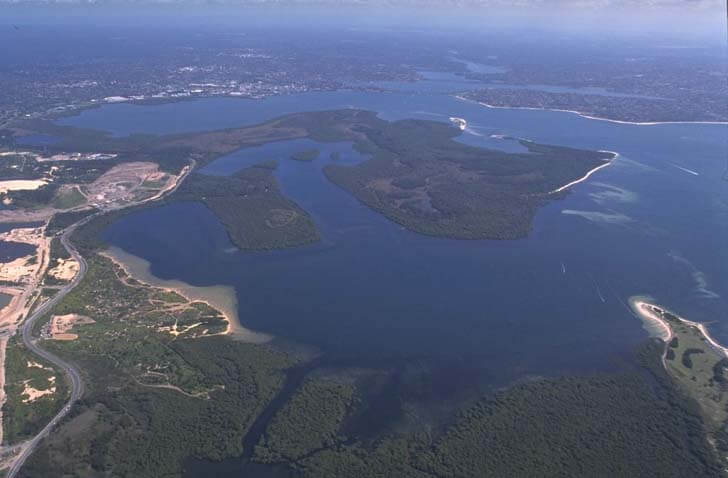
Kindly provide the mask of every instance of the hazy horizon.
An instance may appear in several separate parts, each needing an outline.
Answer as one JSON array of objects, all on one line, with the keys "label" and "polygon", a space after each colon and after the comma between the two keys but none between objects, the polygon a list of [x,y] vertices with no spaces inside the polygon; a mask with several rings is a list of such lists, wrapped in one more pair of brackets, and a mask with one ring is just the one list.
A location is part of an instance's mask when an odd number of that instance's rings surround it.
[{"label": "hazy horizon", "polygon": [[602,33],[610,36],[622,33],[638,36],[661,33],[668,37],[695,37],[725,44],[726,34],[725,2],[710,0],[685,1],[659,0],[636,2],[629,0],[608,0],[590,1],[562,0],[527,2],[519,0],[453,0],[445,4],[428,0],[367,1],[347,0],[300,0],[296,1],[258,0],[228,0],[209,4],[196,0],[143,0],[139,1],[113,0],[47,0],[40,2],[32,0],[0,0],[3,10],[0,25],[37,24],[116,24],[155,25],[163,17],[174,21],[160,26],[247,24],[251,22],[278,23],[306,28],[318,25],[332,25],[348,28],[394,29],[406,32],[406,28],[417,29],[451,30],[454,25],[462,33],[477,33],[486,28],[490,31],[506,30],[514,27],[564,33]]}]

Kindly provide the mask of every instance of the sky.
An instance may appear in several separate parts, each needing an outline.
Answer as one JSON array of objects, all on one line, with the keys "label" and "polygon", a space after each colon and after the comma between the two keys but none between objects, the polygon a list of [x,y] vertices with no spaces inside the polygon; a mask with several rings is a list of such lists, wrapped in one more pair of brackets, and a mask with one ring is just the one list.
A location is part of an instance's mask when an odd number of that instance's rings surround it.
[{"label": "sky", "polygon": [[643,33],[659,32],[682,37],[697,37],[710,39],[715,42],[724,42],[726,37],[726,0],[0,0],[0,24],[29,23],[67,23],[74,20],[87,21],[93,15],[95,22],[128,21],[130,17],[143,21],[157,21],[163,17],[174,16],[176,22],[236,21],[242,15],[250,16],[253,8],[261,8],[284,21],[315,17],[315,24],[337,15],[336,22],[355,23],[388,22],[392,25],[414,24],[472,29],[532,25],[536,28],[588,33],[604,32]]},{"label": "sky", "polygon": [[711,9],[718,11],[726,6],[725,0],[0,0],[5,3],[30,4],[49,3],[64,4],[85,3],[89,4],[100,3],[135,4],[153,3],[228,4],[249,4],[254,5],[273,4],[316,4],[374,6],[387,6],[402,7],[426,5],[431,6],[458,6],[463,7],[474,6],[528,8],[549,7],[564,7],[586,9],[639,8],[651,8]]}]

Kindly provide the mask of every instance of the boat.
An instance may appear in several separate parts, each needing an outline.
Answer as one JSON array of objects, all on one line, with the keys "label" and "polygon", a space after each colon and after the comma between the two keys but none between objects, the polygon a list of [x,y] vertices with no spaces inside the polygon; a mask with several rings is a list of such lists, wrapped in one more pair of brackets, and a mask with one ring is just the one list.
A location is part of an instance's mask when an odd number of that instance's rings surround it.
[{"label": "boat", "polygon": [[467,121],[465,119],[456,117],[450,117],[449,120],[457,127],[462,131],[466,130],[467,125]]}]

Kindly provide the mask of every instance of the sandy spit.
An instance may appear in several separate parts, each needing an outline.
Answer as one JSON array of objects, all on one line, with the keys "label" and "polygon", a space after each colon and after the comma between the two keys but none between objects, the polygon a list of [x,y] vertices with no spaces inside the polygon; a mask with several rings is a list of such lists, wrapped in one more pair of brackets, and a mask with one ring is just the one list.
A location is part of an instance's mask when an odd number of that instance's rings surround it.
[{"label": "sandy spit", "polygon": [[117,247],[112,247],[101,253],[117,264],[131,277],[150,286],[164,289],[178,293],[188,300],[204,302],[221,312],[228,322],[228,329],[226,333],[240,340],[251,343],[265,343],[271,341],[273,336],[250,330],[242,326],[239,318],[237,301],[234,288],[222,285],[214,286],[194,286],[178,280],[164,280],[153,275],[150,270],[150,263],[144,259],[129,253]]}]

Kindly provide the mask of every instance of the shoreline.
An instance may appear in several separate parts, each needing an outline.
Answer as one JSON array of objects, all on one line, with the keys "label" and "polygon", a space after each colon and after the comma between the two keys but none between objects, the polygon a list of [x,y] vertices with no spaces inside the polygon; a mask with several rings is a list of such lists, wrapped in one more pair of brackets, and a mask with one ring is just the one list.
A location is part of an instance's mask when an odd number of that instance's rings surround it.
[{"label": "shoreline", "polygon": [[686,319],[670,311],[664,307],[656,304],[641,296],[637,296],[629,298],[629,304],[637,315],[642,319],[650,322],[656,325],[667,333],[666,339],[659,335],[654,335],[648,330],[651,336],[656,336],[662,339],[667,344],[673,335],[672,329],[667,321],[652,310],[651,308],[657,309],[661,313],[669,313],[675,317],[681,322],[689,326],[694,327],[699,331],[709,345],[717,352],[728,359],[728,348],[721,345],[712,337],[704,324]]},{"label": "shoreline", "polygon": [[565,190],[575,185],[585,181],[593,174],[599,170],[607,167],[611,165],[615,160],[619,158],[619,153],[611,151],[601,150],[598,152],[610,153],[614,155],[611,159],[607,162],[594,168],[589,171],[582,177],[578,179],[568,183],[558,188],[547,193],[548,194],[554,194]]},{"label": "shoreline", "polygon": [[239,317],[235,292],[232,287],[220,285],[214,286],[194,286],[178,280],[167,280],[158,278],[151,273],[149,262],[142,258],[129,253],[117,247],[110,247],[99,254],[111,260],[126,272],[128,276],[148,286],[174,292],[182,296],[190,302],[202,302],[219,311],[224,317],[228,324],[226,331],[219,335],[227,335],[245,342],[259,344],[269,342],[274,338],[268,334],[252,331],[242,326]]},{"label": "shoreline", "polygon": [[596,116],[576,110],[561,109],[555,108],[530,107],[522,106],[498,106],[467,98],[460,95],[455,95],[455,98],[462,101],[473,103],[492,109],[532,110],[535,111],[547,111],[569,113],[577,115],[583,118],[599,121],[603,121],[618,124],[623,124],[639,126],[654,126],[676,124],[696,124],[719,125],[728,125],[728,121],[666,121],[644,122],[636,122],[612,119],[603,117]]}]

